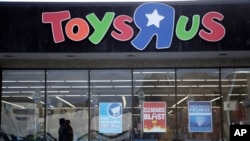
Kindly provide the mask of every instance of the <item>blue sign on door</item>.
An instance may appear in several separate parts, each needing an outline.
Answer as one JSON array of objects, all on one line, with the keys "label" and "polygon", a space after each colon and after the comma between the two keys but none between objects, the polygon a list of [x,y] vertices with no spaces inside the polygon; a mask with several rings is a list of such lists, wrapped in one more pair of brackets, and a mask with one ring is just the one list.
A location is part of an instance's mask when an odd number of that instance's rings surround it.
[{"label": "blue sign on door", "polygon": [[188,104],[188,117],[189,125],[188,123],[189,128],[189,132],[212,132],[213,129],[212,124],[212,106],[210,101],[189,101]]},{"label": "blue sign on door", "polygon": [[110,103],[102,102],[100,103],[99,104],[99,132],[102,133],[122,133],[122,103]]}]

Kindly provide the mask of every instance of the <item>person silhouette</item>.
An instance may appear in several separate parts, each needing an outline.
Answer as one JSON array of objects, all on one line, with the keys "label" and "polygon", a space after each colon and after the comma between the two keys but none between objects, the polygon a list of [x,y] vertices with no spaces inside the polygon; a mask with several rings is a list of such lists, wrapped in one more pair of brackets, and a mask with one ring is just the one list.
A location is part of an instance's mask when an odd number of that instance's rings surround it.
[{"label": "person silhouette", "polygon": [[58,140],[60,141],[64,141],[63,138],[64,134],[63,131],[64,133],[65,119],[64,118],[60,118],[59,121],[59,125],[58,136]]},{"label": "person silhouette", "polygon": [[68,118],[66,121],[65,119],[64,131],[63,132],[64,134],[63,141],[73,141],[73,129],[70,124],[70,120]]}]

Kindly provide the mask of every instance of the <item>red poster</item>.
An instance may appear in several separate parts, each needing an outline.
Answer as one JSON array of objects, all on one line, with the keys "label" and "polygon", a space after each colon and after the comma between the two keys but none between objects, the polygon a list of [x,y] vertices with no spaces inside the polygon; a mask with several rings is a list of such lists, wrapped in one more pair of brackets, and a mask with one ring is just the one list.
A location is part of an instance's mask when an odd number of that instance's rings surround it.
[{"label": "red poster", "polygon": [[166,132],[166,102],[144,102],[143,105],[143,132]]}]

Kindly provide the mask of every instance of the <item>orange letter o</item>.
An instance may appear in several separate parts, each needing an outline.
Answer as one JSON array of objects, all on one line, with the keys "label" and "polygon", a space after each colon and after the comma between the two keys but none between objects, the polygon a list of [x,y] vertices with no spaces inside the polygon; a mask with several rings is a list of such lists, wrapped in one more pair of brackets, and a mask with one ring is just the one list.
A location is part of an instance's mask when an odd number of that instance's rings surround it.
[{"label": "orange letter o", "polygon": [[[76,18],[69,20],[65,27],[65,30],[67,37],[74,41],[80,41],[84,39],[88,36],[89,32],[89,28],[88,23],[83,19],[79,18]],[[78,29],[78,30],[75,34],[73,30],[73,29],[76,25]]]}]

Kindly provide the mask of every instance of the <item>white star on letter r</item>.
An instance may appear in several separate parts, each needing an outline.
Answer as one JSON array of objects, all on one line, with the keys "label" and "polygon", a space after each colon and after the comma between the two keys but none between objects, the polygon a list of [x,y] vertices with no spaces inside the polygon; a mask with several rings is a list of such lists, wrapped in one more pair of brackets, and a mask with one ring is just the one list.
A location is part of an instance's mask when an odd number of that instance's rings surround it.
[{"label": "white star on letter r", "polygon": [[160,26],[160,21],[164,19],[165,17],[161,15],[160,16],[157,10],[156,8],[151,14],[145,14],[145,15],[148,19],[147,27],[148,26],[155,25],[158,29]]}]

